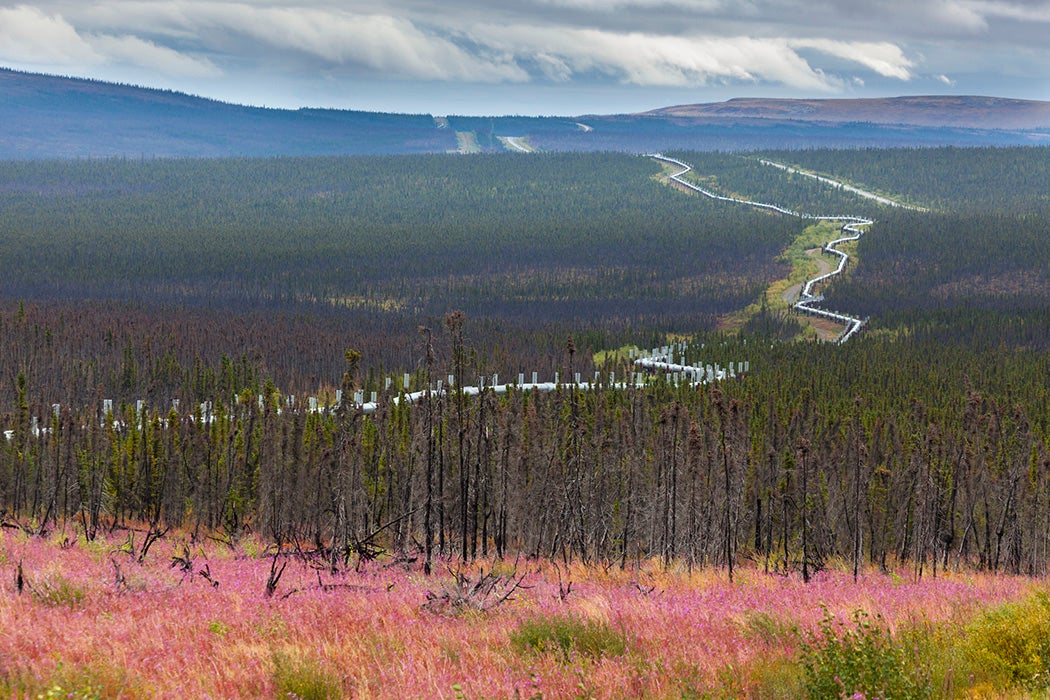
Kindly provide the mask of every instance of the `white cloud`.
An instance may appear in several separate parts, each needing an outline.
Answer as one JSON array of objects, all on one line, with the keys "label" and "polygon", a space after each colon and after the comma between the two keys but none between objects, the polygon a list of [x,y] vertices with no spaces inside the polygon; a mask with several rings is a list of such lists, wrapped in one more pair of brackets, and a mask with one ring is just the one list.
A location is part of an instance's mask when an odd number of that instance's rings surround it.
[{"label": "white cloud", "polygon": [[130,35],[118,36],[107,34],[82,34],[60,14],[49,15],[37,8],[21,5],[13,8],[0,8],[0,58],[18,64],[49,66],[59,69],[108,66],[115,64],[133,65],[171,76],[204,77],[216,77],[220,72],[210,61],[185,55],[172,49]]},{"label": "white cloud", "polygon": [[904,54],[900,47],[890,43],[858,42],[849,42],[825,39],[790,40],[790,46],[801,48],[810,48],[840,58],[855,62],[866,67],[882,76],[906,81],[912,78],[911,69],[914,64]]},{"label": "white cloud", "polygon": [[50,15],[34,7],[20,5],[12,8],[0,8],[0,58],[13,62],[47,65],[97,65],[105,60],[77,32],[75,28],[59,15]]},{"label": "white cloud", "polygon": [[934,77],[935,79],[941,82],[946,85],[951,86],[955,86],[956,82],[947,76],[942,74]]},{"label": "white cloud", "polygon": [[976,34],[985,32],[989,27],[985,15],[968,2],[956,0],[935,0],[931,2],[916,3],[912,0],[901,0],[899,5],[900,17],[911,20],[913,27],[907,33],[942,35],[959,33]]},{"label": "white cloud", "polygon": [[558,82],[568,82],[572,77],[573,72],[570,66],[561,58],[545,52],[536,53],[535,60],[544,76],[553,81]]},{"label": "white cloud", "polygon": [[838,82],[814,69],[792,49],[787,41],[778,39],[764,40],[741,37],[686,37],[523,26],[496,28],[482,25],[472,28],[471,39],[499,51],[522,55],[544,56],[547,62],[556,62],[561,79],[594,71],[613,76],[625,83],[640,86],[699,86],[717,82],[775,82],[801,89],[827,91]]},{"label": "white cloud", "polygon": [[132,36],[89,35],[85,38],[99,54],[104,56],[111,62],[129,64],[155,71],[170,76],[203,77],[217,77],[222,73],[211,61],[192,57],[166,47]]},{"label": "white cloud", "polygon": [[512,61],[498,56],[475,56],[446,39],[421,30],[407,20],[383,15],[355,15],[316,10],[277,9],[247,10],[233,22],[225,23],[228,29],[254,38],[276,48],[290,49],[313,56],[333,65],[357,64],[398,77],[439,80],[496,81],[523,81],[528,75]]}]

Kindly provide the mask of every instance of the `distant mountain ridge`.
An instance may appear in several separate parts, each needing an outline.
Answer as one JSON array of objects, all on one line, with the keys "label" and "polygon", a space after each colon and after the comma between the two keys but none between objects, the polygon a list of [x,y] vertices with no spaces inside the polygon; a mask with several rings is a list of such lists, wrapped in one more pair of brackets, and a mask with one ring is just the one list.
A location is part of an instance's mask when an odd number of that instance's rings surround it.
[{"label": "distant mountain ridge", "polygon": [[976,96],[908,96],[888,98],[825,99],[786,99],[736,98],[724,102],[673,106],[649,111],[644,115],[660,118],[691,119],[753,119],[834,123],[862,123],[979,129],[1014,130],[1050,129],[1050,102]]},{"label": "distant mountain ridge", "polygon": [[395,115],[344,110],[309,109],[287,110],[242,106],[175,92],[79,79],[30,74],[0,68],[0,159],[18,159],[129,156],[193,157],[413,153],[438,152],[457,148],[454,134],[436,128],[430,115]]},{"label": "distant mountain ridge", "polygon": [[548,117],[502,117],[413,115],[330,109],[277,109],[242,106],[170,91],[72,78],[26,73],[0,68],[0,160],[62,159],[104,157],[247,157],[432,153],[521,150],[574,151],[747,150],[781,148],[1050,144],[1050,103],[982,97],[909,97],[876,99],[785,100],[742,98],[719,103],[674,106],[637,114]]}]

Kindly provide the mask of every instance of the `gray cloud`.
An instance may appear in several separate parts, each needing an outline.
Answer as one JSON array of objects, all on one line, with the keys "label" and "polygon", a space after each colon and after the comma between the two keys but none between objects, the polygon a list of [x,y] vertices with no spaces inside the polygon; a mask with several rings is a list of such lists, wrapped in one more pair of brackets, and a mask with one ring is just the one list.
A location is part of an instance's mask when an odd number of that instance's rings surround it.
[{"label": "gray cloud", "polygon": [[232,49],[251,62],[281,63],[289,54],[296,63],[306,58],[321,68],[352,67],[390,77],[454,81],[523,81],[529,76],[512,62],[498,56],[478,55],[465,50],[441,34],[421,28],[405,17],[363,9],[359,11],[301,3],[180,1],[172,2],[124,2],[112,0],[75,12],[85,25],[96,30],[115,27],[123,31],[138,32],[197,46],[202,51],[220,57],[229,55]]},{"label": "gray cloud", "polygon": [[[999,59],[1009,51],[1014,74],[1042,75],[1046,29],[1050,28],[1050,2],[1027,0],[761,0],[450,0],[239,0],[131,0],[0,2],[0,61],[13,66],[50,66],[62,72],[95,76],[104,68],[187,79],[190,92],[195,79],[207,79],[210,91],[221,90],[221,81],[323,79],[328,87],[362,81],[424,82],[529,86],[606,83],[630,90],[733,88],[827,95],[868,90],[871,84],[897,85],[902,93],[916,84],[946,87],[945,75],[959,87],[985,48]],[[963,72],[962,55],[971,65]]]}]

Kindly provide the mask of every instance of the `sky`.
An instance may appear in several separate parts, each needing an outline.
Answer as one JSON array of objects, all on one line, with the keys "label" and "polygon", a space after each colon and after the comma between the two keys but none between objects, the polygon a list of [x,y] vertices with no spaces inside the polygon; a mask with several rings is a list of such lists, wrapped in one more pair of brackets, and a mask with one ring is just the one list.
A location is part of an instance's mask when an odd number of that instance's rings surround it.
[{"label": "sky", "polygon": [[441,0],[48,0],[28,3],[0,0],[0,66],[28,71],[97,79],[181,91],[234,103],[283,108],[318,107],[442,115],[572,115],[629,113],[673,105],[720,101],[734,97],[852,98],[905,95],[960,94],[1050,100],[1050,0]]}]

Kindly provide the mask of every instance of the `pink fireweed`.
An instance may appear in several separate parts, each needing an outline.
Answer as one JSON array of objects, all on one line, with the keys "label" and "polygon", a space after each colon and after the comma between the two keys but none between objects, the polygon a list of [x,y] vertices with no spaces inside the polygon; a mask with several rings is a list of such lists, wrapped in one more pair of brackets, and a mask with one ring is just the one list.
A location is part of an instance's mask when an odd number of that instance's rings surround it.
[{"label": "pink fireweed", "polygon": [[[154,544],[140,564],[141,533],[130,543],[126,535],[89,543],[73,534],[41,538],[6,529],[0,541],[0,692],[9,696],[35,696],[58,686],[73,697],[273,697],[305,688],[313,693],[367,698],[542,697],[676,697],[725,683],[730,668],[746,693],[750,669],[795,656],[799,630],[814,630],[827,610],[846,620],[857,608],[879,617],[891,628],[916,622],[946,623],[990,605],[1026,596],[1036,584],[1024,578],[975,574],[949,574],[919,581],[869,571],[855,583],[847,573],[828,570],[806,585],[798,579],[742,568],[730,584],[721,570],[667,571],[657,562],[640,562],[622,569],[525,561],[480,563],[457,570],[472,582],[488,572],[497,586],[460,606],[447,604],[449,590],[470,597],[469,586],[454,585],[454,563],[436,567],[433,577],[424,577],[419,564],[380,559],[333,573],[323,561],[285,554],[286,569],[268,597],[272,558],[263,544],[246,539],[233,548],[210,540],[198,544],[171,533]],[[558,647],[558,625],[571,625],[596,633],[593,649],[581,643]],[[19,564],[24,578],[21,593],[16,584]]]}]

